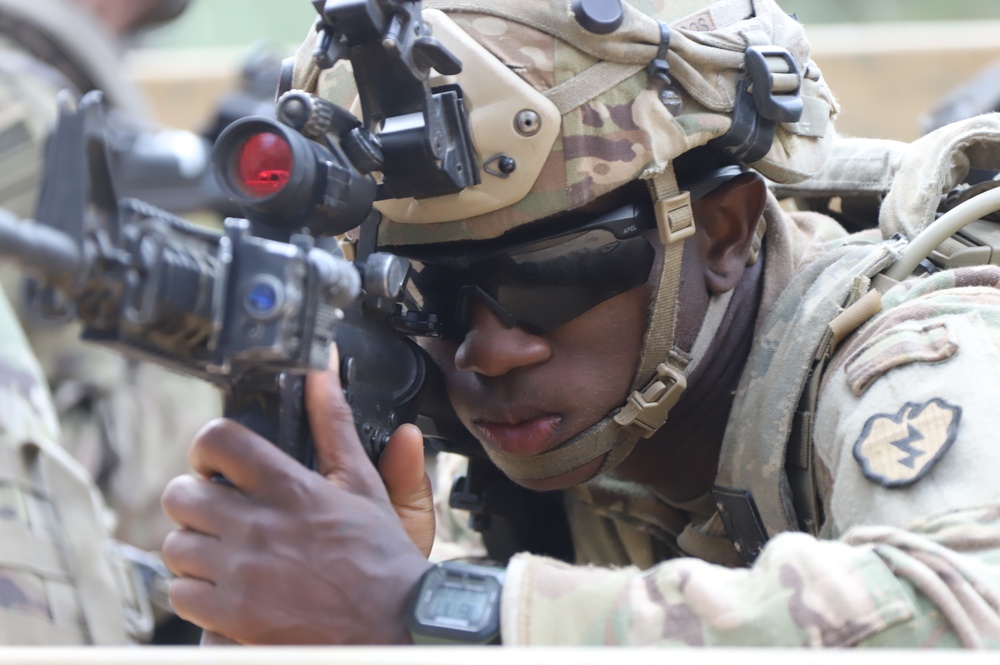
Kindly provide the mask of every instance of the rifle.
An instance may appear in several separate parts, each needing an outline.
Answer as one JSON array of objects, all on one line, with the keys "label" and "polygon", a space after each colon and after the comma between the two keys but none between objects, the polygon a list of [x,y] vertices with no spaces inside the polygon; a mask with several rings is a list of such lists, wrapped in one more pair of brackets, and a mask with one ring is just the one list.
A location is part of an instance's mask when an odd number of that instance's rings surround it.
[{"label": "rifle", "polygon": [[[73,316],[82,323],[82,338],[216,384],[224,392],[224,413],[272,441],[304,464],[313,466],[313,452],[303,405],[304,374],[327,366],[329,344],[336,340],[341,356],[340,374],[365,450],[374,462],[397,425],[416,419],[423,392],[433,381],[433,366],[408,334],[434,334],[434,323],[404,304],[408,260],[373,250],[379,217],[372,205],[378,196],[429,195],[458,192],[478,179],[461,101],[454,91],[432,91],[427,81],[431,66],[457,72],[458,63],[423,27],[419,0],[332,0],[313,3],[321,17],[325,67],[347,57],[354,64],[366,125],[344,109],[300,91],[288,91],[276,102],[276,120],[254,116],[229,125],[219,138],[211,156],[216,179],[245,215],[225,220],[223,232],[207,230],[139,200],[117,197],[115,152],[109,150],[106,112],[100,91],[90,92],[76,106],[68,93],[60,96],[58,124],[47,148],[43,186],[34,223],[0,216],[0,253],[14,258],[41,281],[34,299],[37,309],[52,316]],[[335,236],[361,226],[362,248],[352,262],[342,257]]]},{"label": "rifle", "polygon": [[221,220],[228,216],[241,216],[241,210],[220,187],[213,173],[211,162],[211,149],[223,130],[237,120],[251,116],[274,117],[275,96],[282,55],[276,45],[261,42],[252,46],[245,55],[236,87],[221,98],[200,132],[171,129],[144,129],[120,114],[112,114],[112,129],[105,136],[112,145],[112,153],[120,168],[116,170],[120,186],[119,192],[175,213],[183,214],[195,211],[212,211]]}]

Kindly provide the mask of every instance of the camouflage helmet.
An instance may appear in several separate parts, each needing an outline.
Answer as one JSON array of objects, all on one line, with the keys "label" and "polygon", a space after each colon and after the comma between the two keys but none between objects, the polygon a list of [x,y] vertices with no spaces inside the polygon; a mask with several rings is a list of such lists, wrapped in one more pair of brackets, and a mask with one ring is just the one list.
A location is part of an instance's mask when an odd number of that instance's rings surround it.
[{"label": "camouflage helmet", "polygon": [[[839,107],[811,58],[802,27],[772,0],[584,0],[424,0],[424,17],[436,37],[463,61],[463,71],[451,80],[462,87],[483,183],[457,194],[426,199],[388,200],[377,205],[385,217],[381,240],[390,246],[494,238],[511,229],[580,206],[631,181],[661,173],[679,154],[712,141],[728,141],[757,128],[734,127],[733,116],[742,108],[799,100],[801,115],[779,116],[773,140],[755,154],[745,153],[754,168],[775,182],[789,183],[804,180],[821,168],[827,149],[830,122]],[[319,73],[298,66],[295,84],[341,105],[351,105],[354,81],[346,66]],[[509,154],[518,166],[512,174],[497,173],[496,158]],[[304,45],[299,62],[310,56],[312,44]],[[599,20],[610,12],[614,22],[606,27]]]}]

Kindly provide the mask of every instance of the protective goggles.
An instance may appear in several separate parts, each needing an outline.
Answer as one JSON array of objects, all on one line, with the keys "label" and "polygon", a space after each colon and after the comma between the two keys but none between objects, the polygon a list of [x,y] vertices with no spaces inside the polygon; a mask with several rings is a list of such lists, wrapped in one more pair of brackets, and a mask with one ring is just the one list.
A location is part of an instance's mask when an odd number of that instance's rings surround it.
[{"label": "protective goggles", "polygon": [[[437,321],[434,334],[460,340],[468,329],[474,302],[479,299],[508,327],[520,326],[534,334],[546,334],[605,301],[648,282],[656,254],[645,232],[656,228],[655,214],[648,198],[641,195],[642,202],[629,204],[568,229],[541,238],[490,249],[414,259],[408,287],[409,307]],[[728,166],[711,172],[686,188],[694,201],[746,171],[740,166]]]}]

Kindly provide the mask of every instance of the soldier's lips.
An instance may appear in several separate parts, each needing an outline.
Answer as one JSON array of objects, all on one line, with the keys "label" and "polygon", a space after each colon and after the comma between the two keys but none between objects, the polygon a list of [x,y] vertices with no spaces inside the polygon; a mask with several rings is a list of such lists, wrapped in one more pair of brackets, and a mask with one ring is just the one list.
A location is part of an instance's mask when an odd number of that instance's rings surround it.
[{"label": "soldier's lips", "polygon": [[513,423],[503,423],[484,420],[479,420],[474,423],[487,439],[486,443],[503,452],[514,455],[535,455],[555,447],[561,417],[552,413],[538,417]]}]

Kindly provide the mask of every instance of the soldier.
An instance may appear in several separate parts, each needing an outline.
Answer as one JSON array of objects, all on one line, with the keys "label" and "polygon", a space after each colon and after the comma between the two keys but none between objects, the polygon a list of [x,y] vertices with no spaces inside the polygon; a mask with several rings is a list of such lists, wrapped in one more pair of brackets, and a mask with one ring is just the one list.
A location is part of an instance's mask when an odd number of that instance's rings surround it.
[{"label": "soldier", "polygon": [[[115,536],[143,550],[157,550],[170,525],[159,507],[159,495],[168,480],[187,469],[182,448],[175,443],[190,437],[202,424],[222,411],[217,391],[205,383],[180,377],[161,368],[132,361],[108,351],[79,342],[79,326],[48,321],[33,314],[23,296],[20,272],[6,264],[0,272],[4,289],[14,303],[51,387],[61,427],[61,443],[90,473],[118,518]],[[124,45],[142,31],[178,16],[188,4],[186,0],[0,0],[0,132],[5,138],[0,143],[0,204],[21,217],[32,217],[38,192],[43,142],[56,118],[56,94],[63,88],[81,93],[100,88],[119,116],[138,127],[151,124],[149,110],[139,88],[126,74],[122,57]]]},{"label": "soldier", "polygon": [[[554,2],[428,0],[423,6],[436,38],[461,51],[464,71],[458,76],[479,158],[505,153],[517,166],[455,196],[380,203],[379,247],[415,259],[414,287],[425,308],[445,320],[445,335],[424,345],[440,367],[455,411],[497,467],[523,487],[561,495],[570,527],[570,562],[522,552],[501,567],[426,560],[435,524],[415,426],[397,429],[375,470],[363,455],[336,371],[311,377],[306,397],[321,473],[311,473],[235,422],[217,421],[196,437],[189,458],[200,477],[180,477],[167,486],[162,505],[180,527],[163,543],[164,560],[178,576],[169,594],[179,615],[240,643],[490,643],[540,645],[1000,646],[1000,462],[990,448],[997,421],[990,396],[1000,387],[1000,270],[991,266],[943,271],[898,283],[879,274],[896,260],[904,243],[934,212],[946,181],[985,153],[961,147],[1000,136],[996,118],[928,144],[946,151],[871,153],[871,159],[839,162],[841,181],[863,186],[876,167],[911,175],[885,212],[884,235],[849,236],[827,216],[783,211],[762,178],[791,184],[817,174],[834,141],[835,100],[810,56],[801,27],[771,0]],[[310,65],[308,43],[296,67],[295,85],[346,105],[343,71],[320,72]],[[506,119],[488,92],[498,89],[510,104]],[[209,482],[219,472],[234,486]]]},{"label": "soldier", "polygon": [[0,155],[4,164],[14,164],[17,168],[4,168],[0,186],[0,201],[9,211],[26,218],[33,214],[40,173],[41,143],[56,117],[55,94],[61,89],[71,89],[81,94],[96,89],[104,91],[110,103],[125,116],[138,123],[150,123],[151,115],[144,96],[125,71],[122,57],[125,44],[143,30],[179,15],[187,5],[187,0],[3,0],[0,4],[0,79],[3,85],[0,100],[4,113],[1,126],[7,137]]},{"label": "soldier", "polygon": [[59,429],[48,388],[9,303],[0,291],[0,522],[4,545],[0,560],[0,645],[119,645],[146,639],[152,629],[152,619],[142,587],[136,585],[129,566],[111,542],[109,513],[85,470],[58,445]]},{"label": "soldier", "polygon": [[[168,479],[187,470],[184,452],[176,443],[190,437],[202,424],[222,411],[218,392],[210,386],[78,341],[79,326],[41,318],[31,310],[20,272],[12,265],[0,265],[0,283],[11,300],[52,391],[60,443],[83,468],[77,471],[79,483],[86,478],[101,491],[114,537],[134,547],[116,544],[115,558],[126,552],[144,576],[158,560],[144,551],[157,551],[170,526],[159,505],[159,496]],[[178,16],[187,7],[187,0],[0,0],[0,136],[0,205],[21,217],[32,217],[38,193],[44,141],[56,119],[56,94],[65,88],[81,94],[97,88],[104,92],[122,126],[118,139],[131,140],[142,130],[154,130],[149,109],[139,87],[125,71],[123,56],[126,45],[141,32]],[[157,604],[158,641],[190,641],[190,627],[173,619],[164,602]],[[81,584],[75,590],[85,608],[99,608],[115,597],[98,586]],[[107,534],[95,530],[89,546],[98,550],[106,546]],[[83,637],[83,643],[123,643],[106,637]],[[152,624],[131,633],[135,639],[149,639]],[[196,146],[193,134],[183,144]],[[190,201],[173,202],[185,209]],[[72,576],[61,583],[72,587]],[[158,600],[164,595],[151,587]],[[207,168],[207,142],[203,152]],[[30,638],[44,644],[46,638]]]}]

